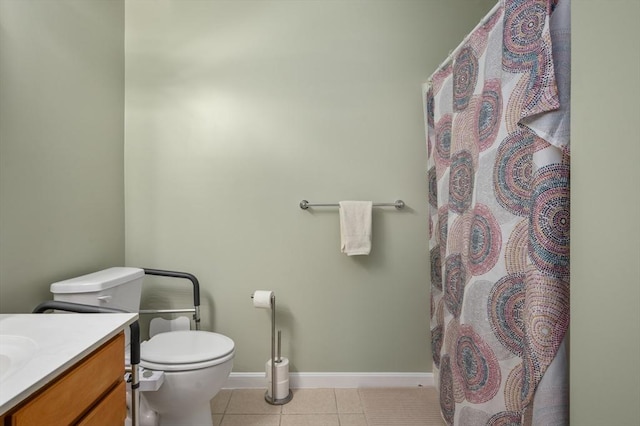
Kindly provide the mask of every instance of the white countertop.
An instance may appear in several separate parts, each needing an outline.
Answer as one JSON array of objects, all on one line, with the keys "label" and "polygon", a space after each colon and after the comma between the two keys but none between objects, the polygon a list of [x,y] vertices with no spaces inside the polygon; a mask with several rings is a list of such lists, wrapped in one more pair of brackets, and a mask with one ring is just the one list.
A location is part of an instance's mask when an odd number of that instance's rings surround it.
[{"label": "white countertop", "polygon": [[[37,346],[33,352],[18,369],[9,372],[0,378],[0,416],[8,411],[34,392],[54,379],[70,367],[134,322],[139,316],[135,313],[112,313],[90,314],[65,313],[63,314],[0,314],[0,342],[31,339]],[[5,343],[7,349],[10,343]]]}]

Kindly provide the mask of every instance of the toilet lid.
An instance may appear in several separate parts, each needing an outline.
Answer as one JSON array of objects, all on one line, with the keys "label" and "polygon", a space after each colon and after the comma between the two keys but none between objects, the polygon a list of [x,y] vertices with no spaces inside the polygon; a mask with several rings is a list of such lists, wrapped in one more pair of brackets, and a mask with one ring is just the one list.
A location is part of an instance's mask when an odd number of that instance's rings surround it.
[{"label": "toilet lid", "polygon": [[158,334],[154,336],[149,340],[142,343],[140,356],[142,360],[154,363],[167,364],[178,364],[199,363],[224,357],[230,354],[234,349],[234,343],[232,339],[220,334],[204,331],[180,330],[182,331],[172,331]]}]

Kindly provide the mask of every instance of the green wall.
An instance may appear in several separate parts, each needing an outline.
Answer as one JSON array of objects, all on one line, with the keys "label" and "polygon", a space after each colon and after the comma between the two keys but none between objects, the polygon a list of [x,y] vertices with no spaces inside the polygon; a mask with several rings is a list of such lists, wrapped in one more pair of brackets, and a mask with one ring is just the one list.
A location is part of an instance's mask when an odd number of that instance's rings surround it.
[{"label": "green wall", "polygon": [[[222,185],[212,179],[201,184],[198,198],[188,199],[176,188],[178,207],[162,200],[161,186],[195,182],[207,164],[181,164],[187,159],[220,153],[194,136],[188,120],[170,126],[180,144],[172,149],[184,153],[175,160],[166,149],[128,151],[128,174],[141,173],[128,183],[128,197],[151,190],[137,206],[136,221],[145,224],[142,236],[134,233],[127,247],[129,263],[188,269],[203,274],[209,323],[213,328],[250,328],[249,339],[236,338],[257,355],[243,359],[244,371],[258,371],[267,342],[252,344],[268,332],[267,312],[250,309],[247,291],[271,287],[278,292],[285,335],[299,343],[303,327],[319,329],[316,339],[338,343],[325,363],[344,356],[351,359],[363,342],[333,316],[367,330],[365,351],[395,344],[399,352],[416,351],[408,368],[428,370],[423,337],[405,329],[415,323],[425,331],[426,247],[416,249],[422,259],[407,261],[393,254],[426,230],[419,217],[423,201],[412,194],[422,191],[422,156],[420,101],[413,98],[397,113],[386,107],[373,114],[367,98],[323,92],[310,81],[285,67],[290,84],[308,88],[309,96],[287,109],[276,102],[250,110],[253,118],[242,122],[270,140],[245,146],[273,159],[273,168],[290,167],[276,179],[265,170],[247,171],[241,145],[251,138],[229,141],[225,159],[239,171],[219,178],[235,190],[234,194],[212,191]],[[0,0],[0,312],[27,312],[48,296],[49,282],[123,262],[123,72],[124,2]],[[640,183],[638,122],[640,111],[639,4],[636,0],[617,0],[605,8],[600,1],[573,1],[572,178],[572,260],[571,411],[572,425],[637,425],[639,414],[640,303]],[[335,211],[301,212],[295,207],[300,198],[333,202],[344,196],[370,197],[379,200],[403,197],[416,212],[377,211],[373,257],[359,260],[339,256]],[[422,28],[409,16],[406,30],[413,35],[425,30],[426,41],[411,40],[412,59],[423,69],[418,77],[411,64],[403,97],[428,75],[491,5],[469,11],[456,28],[441,28],[437,22],[455,22],[455,11],[433,1],[416,7],[426,7]],[[324,135],[337,125],[339,112],[355,111],[358,104],[364,107],[359,118],[364,129],[384,117],[394,130],[374,138],[374,146],[388,153],[371,168],[369,157],[353,160],[356,143]],[[354,165],[367,164],[361,181],[374,179],[375,187],[342,180],[336,192],[335,179],[347,166],[327,168],[327,159],[296,164],[298,156],[323,153],[322,142],[338,156],[345,145]],[[216,56],[238,69],[261,41],[236,39],[236,44],[218,43]],[[187,45],[184,36],[154,55],[171,61],[201,54],[204,49]],[[241,222],[257,232],[257,220],[266,235],[222,239],[215,236],[232,234],[223,228]],[[417,270],[409,285],[383,271],[384,283],[369,278],[382,271],[410,266]],[[223,37],[242,31],[264,33],[266,22],[248,17],[243,28],[223,27]],[[312,109],[319,93],[318,125],[303,128],[296,108]],[[211,61],[200,75],[197,68],[174,68],[181,78],[195,82],[217,67]],[[404,323],[382,328],[376,317],[391,318],[385,311],[392,304],[393,316],[401,309]],[[272,216],[284,213],[299,235],[291,237],[283,224],[263,219],[265,211]],[[252,75],[259,83],[270,84],[281,62]],[[399,41],[386,46],[375,73],[399,71],[384,61]],[[173,86],[146,100],[170,108]],[[364,16],[350,37],[379,34],[368,30]],[[291,180],[302,181],[296,194],[278,195]],[[400,26],[396,18],[376,40],[383,42]],[[312,61],[314,56],[300,46],[288,54]],[[607,213],[596,199],[610,200],[617,209]],[[326,297],[320,292],[351,294],[350,300]],[[289,121],[291,126],[269,127],[274,117]],[[406,144],[415,161],[395,152]],[[232,113],[228,119],[209,123],[212,129],[231,123]],[[263,197],[253,200],[255,184],[266,190]],[[145,77],[159,80],[169,65]],[[402,334],[419,341],[402,348]],[[143,82],[127,89],[127,94],[137,96]],[[152,163],[142,172],[132,171],[133,164]],[[370,87],[384,100],[385,85]],[[280,100],[285,107],[294,95],[289,90]],[[165,222],[190,232],[166,231]],[[352,11],[342,25],[360,21]],[[300,144],[276,142],[280,137],[300,140]],[[330,69],[316,61],[305,68]],[[363,53],[352,60],[372,64]],[[314,130],[324,132],[313,145]],[[235,169],[218,160],[214,166]],[[352,85],[361,84],[351,70]],[[398,365],[384,365],[388,370],[399,371]],[[372,297],[366,290],[386,292]],[[158,126],[158,138],[168,129]],[[269,177],[269,185],[260,183],[263,176]],[[298,300],[311,299],[298,309]],[[148,51],[136,57],[145,62]],[[337,78],[337,70],[323,78]],[[367,138],[356,140],[366,148]],[[195,219],[199,226],[186,226]]]},{"label": "green wall", "polygon": [[640,169],[640,134],[638,130],[640,111],[640,4],[637,0],[618,0],[609,2],[574,0],[572,4],[572,187],[571,330],[571,424],[578,426],[599,426],[604,425],[627,426],[638,425],[640,421]]},{"label": "green wall", "polygon": [[40,302],[50,298],[49,284],[58,280],[124,262],[124,178],[123,165],[124,99],[124,6],[123,0],[93,1],[0,0],[0,312],[29,312]]},{"label": "green wall", "polygon": [[[126,254],[127,264],[190,271],[202,281],[204,327],[232,336],[236,344],[235,372],[261,372],[269,355],[270,313],[252,308],[250,296],[253,290],[272,289],[277,295],[278,327],[283,329],[283,353],[290,358],[293,372],[430,372],[426,154],[420,85],[491,8],[495,1],[392,1],[360,1],[126,2]],[[400,198],[409,205],[405,210],[374,209],[373,248],[370,256],[348,257],[340,253],[338,208],[299,209],[299,201],[326,202],[354,199],[390,202]],[[148,307],[188,305],[173,294],[147,285],[144,299]]]}]

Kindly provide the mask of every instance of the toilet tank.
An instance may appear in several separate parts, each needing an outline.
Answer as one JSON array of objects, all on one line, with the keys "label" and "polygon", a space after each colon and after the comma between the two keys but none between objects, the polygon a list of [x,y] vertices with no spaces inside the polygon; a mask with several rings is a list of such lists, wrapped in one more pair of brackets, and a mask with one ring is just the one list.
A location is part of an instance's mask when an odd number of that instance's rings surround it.
[{"label": "toilet tank", "polygon": [[50,288],[55,300],[124,310],[130,312],[139,312],[142,282],[145,274],[143,269],[127,267],[113,267],[108,269],[58,282],[51,284]]}]

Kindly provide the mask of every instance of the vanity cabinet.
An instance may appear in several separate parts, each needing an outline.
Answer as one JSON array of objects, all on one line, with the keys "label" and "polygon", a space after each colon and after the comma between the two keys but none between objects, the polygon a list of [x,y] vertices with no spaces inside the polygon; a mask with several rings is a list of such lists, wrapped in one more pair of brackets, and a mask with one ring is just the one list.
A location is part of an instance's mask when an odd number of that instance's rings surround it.
[{"label": "vanity cabinet", "polygon": [[124,334],[121,332],[70,368],[60,376],[24,401],[4,416],[1,426],[72,425],[90,426],[97,425],[104,426],[123,425],[126,415],[126,407],[124,373]]}]

